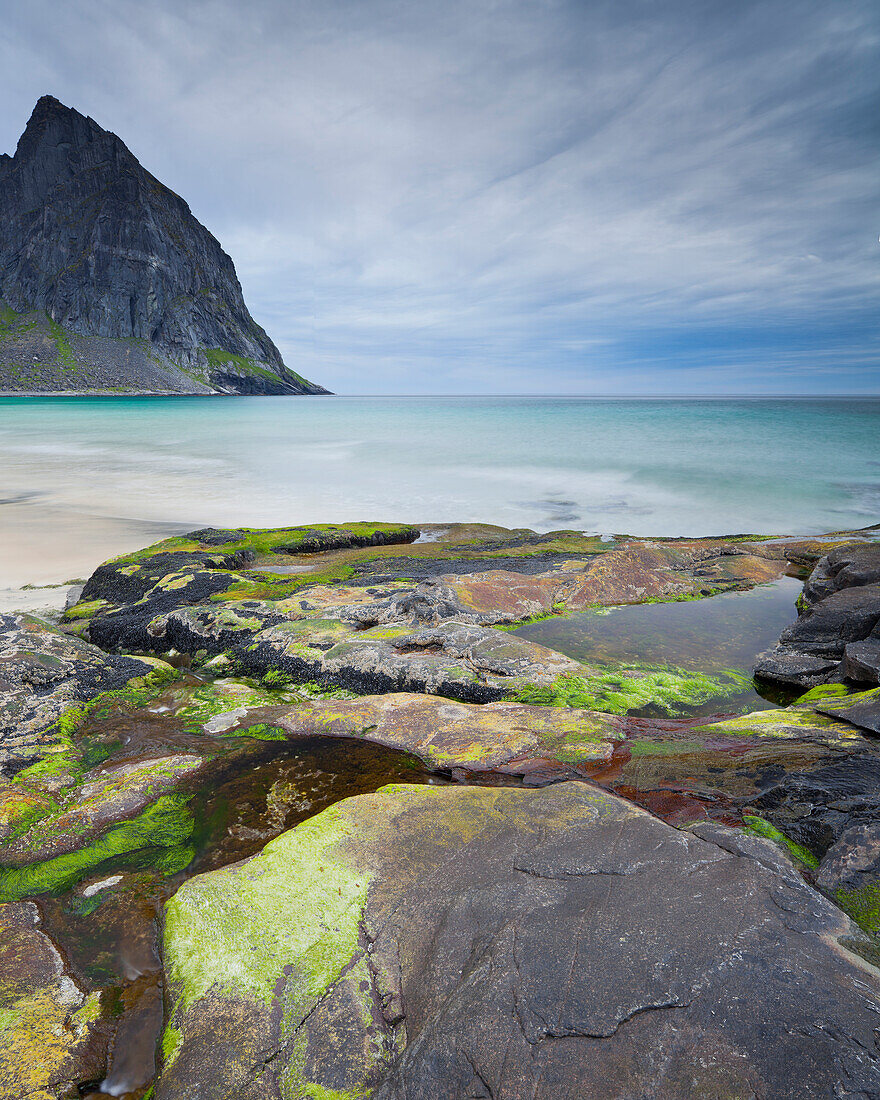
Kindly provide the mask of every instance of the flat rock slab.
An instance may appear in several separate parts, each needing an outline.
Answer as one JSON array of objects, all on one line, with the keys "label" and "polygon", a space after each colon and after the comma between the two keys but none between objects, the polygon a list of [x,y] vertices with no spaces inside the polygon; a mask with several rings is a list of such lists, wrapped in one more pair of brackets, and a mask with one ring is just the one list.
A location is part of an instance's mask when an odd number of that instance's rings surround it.
[{"label": "flat rock slab", "polygon": [[495,770],[524,775],[549,761],[573,765],[592,764],[610,759],[614,745],[621,737],[621,719],[576,709],[542,707],[516,703],[466,704],[413,693],[396,693],[353,700],[325,700],[300,705],[273,720],[293,738],[321,736],[363,739],[413,754],[431,769]]},{"label": "flat rock slab", "polygon": [[702,826],[703,836],[675,830],[628,803],[578,782],[541,789],[396,786],[341,802],[280,837],[249,861],[192,879],[179,890],[166,908],[165,959],[172,1013],[163,1042],[165,1064],[156,1086],[155,1100],[242,1098],[316,1098],[560,1100],[655,1098],[666,1100],[791,1100],[880,1096],[880,1057],[874,1037],[880,1022],[880,973],[850,949],[869,943],[845,915],[800,878],[772,843],[716,826]]},{"label": "flat rock slab", "polygon": [[[261,675],[270,669],[279,669],[298,681],[314,680],[360,692],[420,692],[477,702],[499,701],[525,685],[551,685],[559,676],[582,676],[590,673],[579,663],[555,651],[493,629],[453,621],[413,628],[409,623],[395,623],[358,631],[337,620],[305,620],[272,625],[256,634],[247,645],[233,648],[236,658],[248,669]],[[172,616],[174,637],[179,636],[183,619]]]}]

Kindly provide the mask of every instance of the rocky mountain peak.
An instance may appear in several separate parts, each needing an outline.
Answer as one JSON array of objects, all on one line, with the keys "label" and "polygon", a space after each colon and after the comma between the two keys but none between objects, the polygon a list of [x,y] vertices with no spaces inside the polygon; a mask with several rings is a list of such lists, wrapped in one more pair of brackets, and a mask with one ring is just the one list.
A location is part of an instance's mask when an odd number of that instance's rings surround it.
[{"label": "rocky mountain peak", "polygon": [[[118,136],[48,94],[38,100],[13,156],[0,157],[0,306],[15,317],[37,311],[68,333],[63,351],[78,362],[88,352],[79,337],[103,340],[98,358],[112,367],[113,350],[105,341],[137,341],[146,358],[179,375],[177,390],[196,384],[196,392],[325,392],[287,369],[276,346],[248,312],[232,261],[209,231],[197,221],[184,201],[144,169]],[[18,368],[7,349],[9,333],[0,328],[0,389],[18,389],[5,366]],[[130,344],[116,350],[131,369],[133,352]],[[64,385],[49,388],[80,389],[76,379],[65,378]],[[145,389],[165,388],[154,379]]]}]

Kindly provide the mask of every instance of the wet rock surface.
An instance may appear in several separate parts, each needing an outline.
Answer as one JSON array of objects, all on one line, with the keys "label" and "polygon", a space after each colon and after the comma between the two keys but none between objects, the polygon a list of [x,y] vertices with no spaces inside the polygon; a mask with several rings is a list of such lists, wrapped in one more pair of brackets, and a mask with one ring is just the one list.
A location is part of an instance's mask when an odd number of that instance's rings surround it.
[{"label": "wet rock surface", "polygon": [[347,701],[319,700],[278,714],[276,722],[292,739],[313,736],[360,738],[412,754],[432,769],[478,773],[493,772],[523,776],[540,769],[554,766],[576,768],[609,760],[615,743],[623,737],[621,719],[581,710],[550,708],[512,703],[494,703],[481,706],[464,704],[413,693],[396,693]]},{"label": "wet rock surface", "polygon": [[741,841],[715,825],[702,837],[673,829],[623,801],[578,784],[563,784],[541,791],[398,787],[344,802],[273,842],[253,861],[187,882],[168,906],[164,952],[174,1007],[164,1041],[167,1054],[156,1088],[156,1099],[242,1095],[415,1097],[505,1096],[512,1097],[789,1097],[873,1094],[880,1089],[880,1059],[873,1040],[880,1013],[877,973],[852,951],[862,934],[840,911],[808,887],[769,841]]},{"label": "wet rock surface", "polygon": [[87,993],[74,978],[56,944],[41,928],[40,914],[34,902],[0,905],[0,1097],[4,1100],[21,1100],[32,1097],[42,1100],[66,1100],[78,1094],[78,1083],[103,1077],[106,1036],[101,1020],[102,1013],[100,997]]}]

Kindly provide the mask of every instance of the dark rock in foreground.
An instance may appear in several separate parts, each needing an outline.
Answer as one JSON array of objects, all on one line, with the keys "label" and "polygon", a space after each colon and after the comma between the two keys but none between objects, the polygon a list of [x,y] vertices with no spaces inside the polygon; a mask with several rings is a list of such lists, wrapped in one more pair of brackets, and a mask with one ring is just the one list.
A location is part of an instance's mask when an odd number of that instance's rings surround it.
[{"label": "dark rock in foreground", "polygon": [[874,1038],[880,1019],[878,973],[852,951],[870,949],[868,941],[840,911],[805,884],[773,843],[710,824],[682,833],[613,796],[577,784],[563,784],[537,792],[507,789],[398,787],[344,801],[272,842],[253,860],[190,880],[168,905],[164,958],[174,1007],[164,1040],[165,1061],[155,1098],[372,1096],[377,1100],[478,1097],[578,1100],[586,1096],[790,1100],[812,1097],[868,1097],[880,1094],[880,1059]]},{"label": "dark rock in foreground", "polygon": [[233,263],[210,232],[195,219],[186,203],[147,172],[117,136],[47,95],[39,100],[13,157],[0,154],[0,391],[48,392],[59,391],[280,394],[327,393],[286,367],[277,348],[247,311]]}]

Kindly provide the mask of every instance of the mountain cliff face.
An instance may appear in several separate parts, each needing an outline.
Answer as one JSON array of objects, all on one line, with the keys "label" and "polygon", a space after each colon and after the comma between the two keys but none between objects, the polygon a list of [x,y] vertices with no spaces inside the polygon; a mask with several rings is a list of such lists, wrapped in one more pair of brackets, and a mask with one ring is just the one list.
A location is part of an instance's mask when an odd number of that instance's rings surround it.
[{"label": "mountain cliff face", "polygon": [[287,369],[277,348],[248,312],[231,258],[179,197],[147,172],[117,136],[48,95],[38,101],[13,157],[0,153],[0,391],[90,391],[295,394],[328,392]]}]

